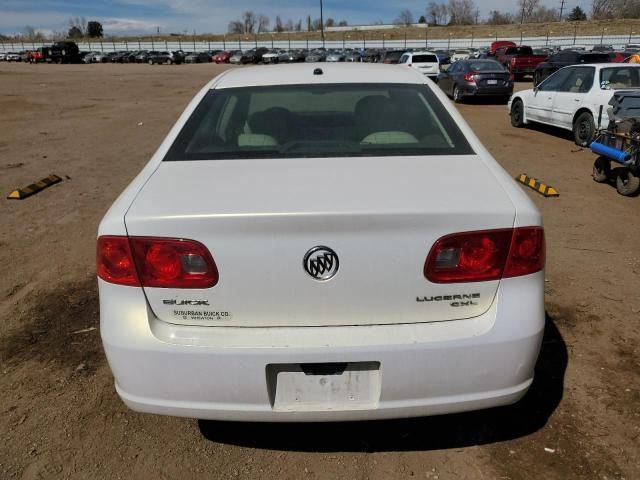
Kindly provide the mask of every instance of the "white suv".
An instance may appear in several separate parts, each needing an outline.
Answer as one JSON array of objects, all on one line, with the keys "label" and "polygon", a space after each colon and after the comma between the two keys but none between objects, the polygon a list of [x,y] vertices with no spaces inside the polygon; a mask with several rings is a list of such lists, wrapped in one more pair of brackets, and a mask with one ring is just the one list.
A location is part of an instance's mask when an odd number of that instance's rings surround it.
[{"label": "white suv", "polygon": [[437,54],[432,52],[424,51],[418,51],[414,52],[408,52],[402,55],[398,63],[399,65],[413,68],[434,81],[436,81],[439,73],[440,73],[440,66]]},{"label": "white suv", "polygon": [[531,122],[547,124],[573,131],[576,144],[587,147],[593,140],[599,128],[608,126],[607,108],[615,90],[634,89],[640,88],[640,65],[604,63],[606,64],[577,65],[562,68],[547,78],[535,88],[518,92],[513,95],[508,105],[512,126],[522,127]]},{"label": "white suv", "polygon": [[137,411],[210,419],[249,421],[324,421],[381,419],[457,412],[513,403],[523,396],[531,383],[544,329],[544,236],[539,212],[528,197],[490,155],[443,93],[414,70],[377,65],[305,64],[228,70],[198,93],[145,168],[112,205],[100,225],[97,250],[102,341],[119,393],[126,404]]}]

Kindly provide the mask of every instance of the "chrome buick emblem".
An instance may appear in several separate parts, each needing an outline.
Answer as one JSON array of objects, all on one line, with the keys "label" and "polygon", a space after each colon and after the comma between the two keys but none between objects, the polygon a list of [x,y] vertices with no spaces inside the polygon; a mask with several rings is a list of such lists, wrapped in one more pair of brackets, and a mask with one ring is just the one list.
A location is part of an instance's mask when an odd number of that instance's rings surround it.
[{"label": "chrome buick emblem", "polygon": [[316,280],[323,281],[329,280],[335,276],[339,267],[339,260],[337,254],[330,248],[323,246],[316,246],[307,252],[304,257],[303,266],[307,273]]}]

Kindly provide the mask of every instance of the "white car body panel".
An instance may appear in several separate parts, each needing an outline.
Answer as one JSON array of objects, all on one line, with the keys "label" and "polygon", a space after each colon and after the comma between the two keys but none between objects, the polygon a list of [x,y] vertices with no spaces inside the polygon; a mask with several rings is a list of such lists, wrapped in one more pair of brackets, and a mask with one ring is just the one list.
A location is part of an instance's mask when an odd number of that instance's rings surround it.
[{"label": "white car body panel", "polygon": [[[427,282],[421,271],[432,243],[441,235],[462,231],[542,225],[540,214],[528,197],[488,153],[448,99],[430,80],[410,69],[391,69],[383,65],[323,64],[324,75],[311,75],[315,65],[286,65],[231,70],[217,77],[197,94],[144,169],[114,203],[99,226],[99,235],[174,236],[202,241],[211,250],[220,271],[220,282],[208,292],[120,286],[99,280],[102,340],[121,397],[130,408],[144,412],[211,419],[247,421],[326,421],[395,418],[456,412],[513,403],[523,396],[530,385],[544,327],[544,272],[497,281],[446,285]],[[211,88],[312,83],[426,83],[447,109],[476,154],[456,157],[370,157],[162,162],[187,119]],[[377,368],[348,380],[333,373],[322,377],[341,386],[329,407],[323,402],[326,391],[314,386],[311,401],[297,405],[280,401],[292,394],[290,389],[270,391],[268,373],[279,366],[334,363],[376,364]],[[169,317],[161,300],[205,295],[211,302],[220,297],[234,314],[230,321],[204,325]],[[329,241],[341,258],[340,274],[323,284],[305,277],[300,264],[306,249]],[[442,296],[464,291],[480,293],[482,301],[463,314],[444,305],[418,304],[417,295]],[[299,373],[288,371],[283,375],[295,387]],[[354,381],[368,385],[361,399]]]}]

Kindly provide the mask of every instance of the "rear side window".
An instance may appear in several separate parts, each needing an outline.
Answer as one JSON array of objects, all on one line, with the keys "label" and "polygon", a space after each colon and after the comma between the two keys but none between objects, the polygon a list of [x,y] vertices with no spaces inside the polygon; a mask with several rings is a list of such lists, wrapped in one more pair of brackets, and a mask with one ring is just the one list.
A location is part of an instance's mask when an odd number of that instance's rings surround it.
[{"label": "rear side window", "polygon": [[427,86],[418,84],[324,84],[234,88],[213,90],[208,93],[184,126],[165,158],[165,161],[269,158],[404,156],[474,154],[461,131],[442,104]]},{"label": "rear side window", "polygon": [[601,88],[606,90],[611,89],[640,88],[640,68],[628,66],[630,67],[610,68],[605,68],[600,71],[600,82]]},{"label": "rear side window", "polygon": [[413,55],[412,59],[413,63],[437,63],[438,61],[437,56],[435,55]]}]

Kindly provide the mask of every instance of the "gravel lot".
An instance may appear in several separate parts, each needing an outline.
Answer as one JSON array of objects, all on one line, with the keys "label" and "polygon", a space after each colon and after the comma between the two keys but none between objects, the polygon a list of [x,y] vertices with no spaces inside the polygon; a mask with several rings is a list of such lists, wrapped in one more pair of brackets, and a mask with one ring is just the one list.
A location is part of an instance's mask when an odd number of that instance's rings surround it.
[{"label": "gravel lot", "polygon": [[512,129],[504,106],[475,102],[459,108],[496,159],[513,175],[528,173],[554,186],[562,196],[550,200],[529,192],[544,214],[548,242],[547,293],[547,331],[534,385],[525,399],[517,405],[488,411],[440,417],[373,423],[308,425],[226,424],[137,414],[126,409],[116,395],[99,340],[97,292],[94,269],[94,242],[99,220],[115,198],[140,170],[198,88],[227,67],[208,64],[176,66],[120,65],[71,66],[0,64],[0,192],[4,197],[12,190],[54,173],[65,181],[25,201],[0,200],[0,479],[73,478],[221,478],[476,479],[573,478],[604,479],[640,479],[640,241],[640,198],[622,198],[612,186],[595,184],[590,177],[593,155],[574,146],[569,135],[553,129]]}]

